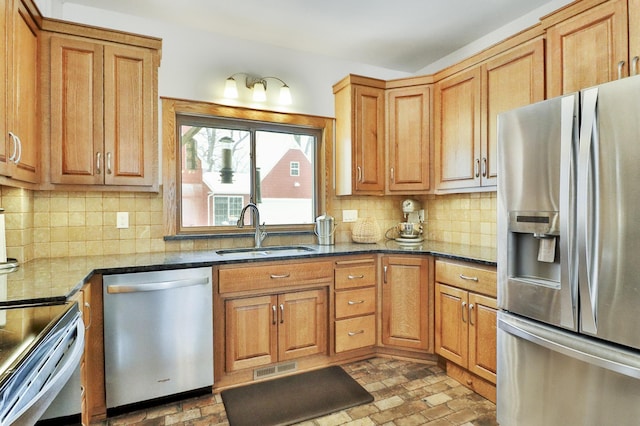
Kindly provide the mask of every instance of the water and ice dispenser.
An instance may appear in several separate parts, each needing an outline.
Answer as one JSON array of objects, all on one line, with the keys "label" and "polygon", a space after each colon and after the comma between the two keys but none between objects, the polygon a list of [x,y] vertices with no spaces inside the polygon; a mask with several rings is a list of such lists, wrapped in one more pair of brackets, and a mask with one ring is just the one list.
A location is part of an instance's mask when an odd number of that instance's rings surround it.
[{"label": "water and ice dispenser", "polygon": [[508,219],[508,233],[509,259],[508,274],[511,279],[522,280],[532,283],[555,287],[560,284],[560,251],[559,212],[554,211],[550,212],[510,211]]}]

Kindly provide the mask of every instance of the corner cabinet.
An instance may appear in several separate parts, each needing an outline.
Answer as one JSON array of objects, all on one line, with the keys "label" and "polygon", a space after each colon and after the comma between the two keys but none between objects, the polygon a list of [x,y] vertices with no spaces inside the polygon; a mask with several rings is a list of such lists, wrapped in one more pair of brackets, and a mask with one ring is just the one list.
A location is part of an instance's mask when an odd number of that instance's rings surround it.
[{"label": "corner cabinet", "polygon": [[[81,37],[72,33],[80,30],[69,25],[59,29],[53,24],[45,36],[46,54],[42,63],[48,64],[50,81],[49,93],[50,101],[50,183],[57,185],[92,185],[93,190],[104,186],[129,187],[133,190],[157,190],[157,69],[159,65],[159,40],[130,35],[124,43],[109,42],[99,38]],[[113,32],[112,37],[116,41],[121,34]],[[56,31],[69,31],[73,34],[60,33]]]},{"label": "corner cabinet", "polygon": [[430,175],[431,167],[431,85],[420,85],[416,86],[391,89],[387,90],[387,127],[388,131],[387,144],[387,194],[425,193],[430,189],[431,181]]},{"label": "corner cabinet", "polygon": [[426,351],[431,351],[433,338],[431,321],[432,315],[429,286],[429,277],[431,257],[427,256],[410,256],[391,255],[382,257],[382,278],[381,282],[382,306],[381,320],[382,324],[382,344],[399,348]]},{"label": "corner cabinet", "polygon": [[336,195],[383,195],[385,187],[384,159],[385,111],[385,81],[350,75],[333,86],[335,103],[336,125],[335,155]]},{"label": "corner cabinet", "polygon": [[497,313],[495,268],[478,266],[463,262],[437,260],[435,268],[436,283],[435,290],[435,352],[447,360],[447,373],[466,386],[495,402]]},{"label": "corner cabinet", "polygon": [[40,183],[40,128],[41,118],[39,90],[40,86],[38,59],[39,51],[39,30],[35,21],[36,13],[20,0],[7,0],[3,3],[4,25],[2,37],[7,46],[0,45],[3,51],[0,55],[6,55],[1,62],[4,68],[1,72],[6,74],[0,83],[4,92],[2,99],[7,101],[0,120],[7,120],[0,127],[4,138],[0,146],[0,174],[22,182]]}]

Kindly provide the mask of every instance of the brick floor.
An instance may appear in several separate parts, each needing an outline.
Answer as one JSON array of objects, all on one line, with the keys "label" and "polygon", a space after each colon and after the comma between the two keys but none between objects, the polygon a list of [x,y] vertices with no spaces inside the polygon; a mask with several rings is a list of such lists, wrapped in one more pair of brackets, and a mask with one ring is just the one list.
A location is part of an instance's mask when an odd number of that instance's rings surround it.
[{"label": "brick floor", "polygon": [[[341,366],[376,398],[372,403],[352,408],[299,424],[301,426],[333,426],[337,425],[360,426],[376,425],[393,426],[407,426],[428,425],[433,426],[470,425],[485,426],[496,425],[494,404],[464,387],[449,377],[435,364],[416,363],[403,360],[384,358],[369,359]],[[132,425],[143,426],[186,425],[192,426],[217,425],[229,425],[219,392],[217,393],[113,417],[99,424],[106,426]]]}]

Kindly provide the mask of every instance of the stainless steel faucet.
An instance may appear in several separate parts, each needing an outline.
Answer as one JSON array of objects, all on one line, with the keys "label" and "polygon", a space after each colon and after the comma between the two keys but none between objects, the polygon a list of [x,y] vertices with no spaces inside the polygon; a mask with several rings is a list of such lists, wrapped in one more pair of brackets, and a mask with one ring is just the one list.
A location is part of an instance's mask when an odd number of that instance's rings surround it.
[{"label": "stainless steel faucet", "polygon": [[255,248],[260,248],[262,241],[266,238],[267,234],[265,228],[265,224],[260,225],[260,216],[258,206],[252,202],[249,202],[242,210],[239,218],[237,222],[237,228],[244,228],[244,216],[247,209],[250,208],[252,209],[252,222],[255,226],[254,245]]}]

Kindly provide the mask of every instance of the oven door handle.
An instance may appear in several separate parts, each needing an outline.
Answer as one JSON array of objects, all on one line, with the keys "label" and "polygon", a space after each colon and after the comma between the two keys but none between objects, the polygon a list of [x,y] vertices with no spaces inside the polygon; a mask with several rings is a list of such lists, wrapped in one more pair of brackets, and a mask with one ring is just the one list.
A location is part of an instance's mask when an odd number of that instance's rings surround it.
[{"label": "oven door handle", "polygon": [[2,421],[2,424],[12,425],[33,424],[42,416],[48,407],[71,377],[80,364],[81,359],[84,352],[84,324],[80,313],[79,312],[74,320],[76,329],[74,343],[67,342],[71,337],[66,338],[62,344],[67,345],[71,345],[62,358],[62,362],[53,375],[44,385],[37,394],[23,404],[17,403],[13,410],[16,412],[10,411]]}]

